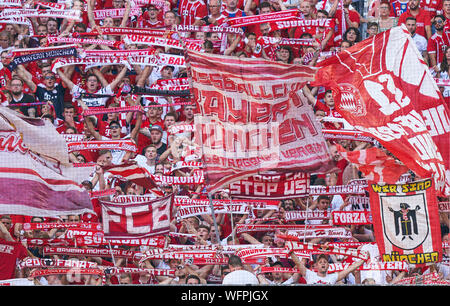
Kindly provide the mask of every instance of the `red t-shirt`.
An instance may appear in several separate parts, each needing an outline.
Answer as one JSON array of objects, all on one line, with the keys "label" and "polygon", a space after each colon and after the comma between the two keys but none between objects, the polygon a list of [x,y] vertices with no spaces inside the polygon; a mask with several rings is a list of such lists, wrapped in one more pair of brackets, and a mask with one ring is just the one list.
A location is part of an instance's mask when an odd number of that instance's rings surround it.
[{"label": "red t-shirt", "polygon": [[441,63],[443,59],[444,52],[446,45],[443,36],[438,34],[439,33],[435,33],[430,39],[428,42],[427,47],[427,52],[430,54],[436,54],[436,64]]},{"label": "red t-shirt", "polygon": [[[65,134],[65,132],[68,127],[68,125],[64,122],[56,128],[57,132],[61,134]],[[77,129],[78,133],[79,134],[83,134],[84,130],[84,126],[83,123],[75,122],[75,128]]]},{"label": "red t-shirt", "polygon": [[423,36],[427,39],[427,37],[425,29],[426,26],[431,26],[431,17],[429,12],[423,9],[419,9],[419,13],[417,16],[413,16],[411,13],[409,9],[401,15],[398,20],[398,25],[405,24],[408,17],[415,17],[416,19],[416,33]]},{"label": "red t-shirt", "polygon": [[15,273],[16,261],[24,258],[28,256],[26,248],[19,242],[12,242],[0,239],[0,280],[5,280],[15,278]]},{"label": "red t-shirt", "polygon": [[[142,149],[146,147],[147,145],[152,144],[152,142],[150,138],[146,136],[141,133],[139,133],[138,136],[138,153],[140,154],[142,153]],[[144,120],[142,123],[141,128],[150,128],[151,125],[149,121],[148,120]],[[157,122],[152,125],[158,125],[162,127],[164,131],[164,124],[163,120],[161,120]]]},{"label": "red t-shirt", "polygon": [[420,4],[420,7],[429,12],[431,18],[435,17],[438,11],[442,10],[443,4],[443,0],[422,0]]},{"label": "red t-shirt", "polygon": [[11,80],[12,76],[10,70],[5,67],[3,67],[0,71],[0,88],[3,88],[7,86],[9,81]]},{"label": "red t-shirt", "polygon": [[208,11],[206,6],[204,2],[200,0],[196,0],[192,1],[188,0],[181,0],[179,3],[179,10],[178,12],[181,18],[181,25],[193,25],[196,19],[200,19],[208,15]]}]

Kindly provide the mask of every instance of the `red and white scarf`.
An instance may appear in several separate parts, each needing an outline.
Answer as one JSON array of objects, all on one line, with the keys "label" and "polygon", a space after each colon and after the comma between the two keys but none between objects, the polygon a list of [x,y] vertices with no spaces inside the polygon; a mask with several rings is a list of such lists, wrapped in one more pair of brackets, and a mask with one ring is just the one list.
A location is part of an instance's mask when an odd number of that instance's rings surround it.
[{"label": "red and white scarf", "polygon": [[371,211],[333,211],[331,214],[331,221],[333,225],[357,225],[372,224],[372,216],[370,212]]},{"label": "red and white scarf", "polygon": [[[109,17],[112,18],[122,18],[124,15],[126,9],[124,8],[119,8],[117,9],[112,9],[94,10],[93,12],[94,16],[94,20],[102,20]],[[141,15],[142,10],[138,7],[135,7],[130,9],[129,17],[130,16],[137,16]]]},{"label": "red and white scarf", "polygon": [[49,8],[57,10],[64,10],[66,9],[66,5],[63,3],[59,3],[47,2],[34,0],[33,3],[38,6],[38,8],[42,6],[42,7]]},{"label": "red and white scarf", "polygon": [[31,9],[7,8],[0,12],[0,18],[23,17],[31,18],[36,17],[42,17],[59,18],[75,20],[81,22],[81,11],[77,10],[62,10],[40,9]]},{"label": "red and white scarf", "polygon": [[19,267],[23,269],[24,268],[42,268],[47,267],[66,268],[70,268],[74,267],[79,268],[85,268],[89,269],[98,267],[98,264],[94,262],[75,260],[54,259],[50,259],[34,258],[26,257],[19,263]]},{"label": "red and white scarf", "polygon": [[141,105],[137,105],[137,106],[114,107],[110,108],[98,107],[92,107],[83,111],[81,115],[85,117],[87,116],[98,115],[102,114],[115,113],[139,112],[144,113],[144,111]]},{"label": "red and white scarf", "polygon": [[[238,224],[235,226],[236,234],[239,234],[247,232],[270,232],[285,231],[289,231],[304,230],[307,225],[292,225],[286,224],[288,225],[268,224]],[[311,225],[313,226],[309,226],[309,228],[319,229],[320,228],[327,228],[330,226],[326,225]]]},{"label": "red and white scarf", "polygon": [[[407,262],[403,262],[377,262],[365,263],[356,270],[360,271],[409,271],[409,265]],[[341,263],[330,263],[327,273],[331,273],[340,272],[345,270],[352,264],[348,262]]]},{"label": "red and white scarf", "polygon": [[0,6],[5,7],[21,7],[22,5],[22,4],[21,0],[0,0]]},{"label": "red and white scarf", "polygon": [[31,278],[35,278],[44,276],[57,275],[72,275],[76,274],[81,275],[95,275],[102,276],[103,278],[104,275],[102,270],[97,268],[78,268],[74,267],[72,268],[65,268],[47,269],[43,269],[35,270],[31,271],[30,276]]},{"label": "red and white scarf", "polygon": [[121,150],[133,152],[137,152],[137,145],[130,140],[106,140],[104,141],[86,141],[74,142],[68,143],[68,152],[80,151],[89,150],[100,150],[104,149],[113,150]]},{"label": "red and white scarf", "polygon": [[286,211],[284,217],[285,221],[293,221],[312,220],[318,220],[329,219],[330,215],[328,211],[321,211],[323,210],[317,211],[305,211],[298,210],[294,211]]},{"label": "red and white scarf", "polygon": [[310,195],[325,195],[346,194],[365,194],[365,189],[363,186],[357,185],[341,185],[331,186],[315,185],[311,185],[310,188]]},{"label": "red and white scarf", "polygon": [[153,175],[151,176],[154,182],[161,185],[188,185],[195,184],[195,185],[204,183],[204,178],[203,171],[201,170],[197,170],[190,176],[181,176]]},{"label": "red and white scarf", "polygon": [[342,227],[333,227],[329,226],[331,227],[315,228],[310,229],[306,228],[294,230],[288,230],[286,234],[291,237],[295,237],[300,240],[305,239],[325,238],[330,239],[328,238],[339,239],[348,239],[352,238],[352,234],[350,230],[346,228]]},{"label": "red and white scarf", "polygon": [[119,275],[124,273],[139,274],[149,274],[155,276],[164,276],[175,277],[175,269],[146,269],[142,268],[126,267],[113,267],[103,266],[102,269],[110,275]]},{"label": "red and white scarf", "polygon": [[118,41],[99,39],[89,39],[79,38],[69,37],[51,36],[47,36],[47,43],[48,45],[58,43],[83,44],[101,45],[106,46],[118,48],[124,42]]},{"label": "red and white scarf", "polygon": [[161,248],[165,246],[166,241],[164,236],[157,236],[145,238],[135,238],[125,239],[127,238],[119,239],[105,239],[104,237],[100,237],[100,239],[96,239],[96,237],[80,236],[75,239],[77,246],[107,246],[105,245],[118,246],[124,245],[131,246],[145,246]]},{"label": "red and white scarf", "polygon": [[177,49],[184,49],[185,47],[191,50],[197,51],[199,52],[203,50],[202,44],[191,42],[185,42],[184,44],[179,40],[156,36],[142,35],[137,35],[133,34],[131,35],[126,35],[124,38],[124,42],[127,44],[136,44],[153,45],[172,48]]},{"label": "red and white scarf", "polygon": [[83,50],[79,52],[80,57],[84,56],[87,57],[93,57],[104,56],[111,57],[109,56],[118,57],[142,56],[144,56],[154,55],[156,49],[152,48],[145,48],[147,49],[143,49],[121,50]]},{"label": "red and white scarf", "polygon": [[257,15],[229,18],[227,24],[233,27],[241,27],[258,24],[278,21],[289,20],[298,16],[300,12],[296,9],[292,9],[288,10],[280,11],[275,12]]},{"label": "red and white scarf", "polygon": [[[298,241],[298,238],[294,237],[294,240],[289,240],[285,242],[285,248],[291,250],[309,252],[313,254],[331,254],[348,256],[365,260],[369,259],[369,253],[355,249],[342,247],[325,245],[310,243],[303,243]],[[285,235],[277,235],[284,239],[288,238],[292,239]]]},{"label": "red and white scarf", "polygon": [[240,35],[244,34],[243,29],[238,27],[216,26],[205,26],[183,25],[173,25],[171,30],[182,32],[206,32],[219,33],[236,34],[240,34]]},{"label": "red and white scarf", "polygon": [[131,259],[135,258],[137,254],[136,252],[132,251],[116,249],[83,248],[65,247],[44,247],[43,252],[46,255],[59,255],[76,256],[99,257],[119,257]]},{"label": "red and white scarf", "polygon": [[45,230],[57,228],[62,228],[66,229],[73,228],[77,229],[96,230],[101,230],[103,226],[99,223],[88,223],[82,222],[60,223],[46,222],[42,222],[40,223],[23,223],[23,229],[26,230]]}]

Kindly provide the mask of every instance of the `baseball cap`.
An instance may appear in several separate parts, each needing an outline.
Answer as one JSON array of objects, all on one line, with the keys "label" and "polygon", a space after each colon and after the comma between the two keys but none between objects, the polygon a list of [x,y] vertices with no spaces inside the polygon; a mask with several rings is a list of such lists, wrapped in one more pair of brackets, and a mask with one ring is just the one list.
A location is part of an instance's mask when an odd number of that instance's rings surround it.
[{"label": "baseball cap", "polygon": [[152,125],[152,128],[151,126],[150,131],[153,130],[157,130],[161,132],[162,134],[163,132],[163,130],[161,126],[157,125]]}]

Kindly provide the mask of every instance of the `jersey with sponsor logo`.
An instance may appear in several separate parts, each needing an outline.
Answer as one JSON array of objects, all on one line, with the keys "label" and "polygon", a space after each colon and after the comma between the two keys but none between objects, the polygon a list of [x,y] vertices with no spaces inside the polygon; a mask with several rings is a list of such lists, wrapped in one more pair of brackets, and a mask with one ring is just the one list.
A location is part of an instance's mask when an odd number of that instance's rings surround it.
[{"label": "jersey with sponsor logo", "polygon": [[179,4],[179,14],[181,18],[181,25],[193,25],[196,20],[203,18],[208,15],[208,13],[206,5],[203,1],[199,0],[181,0]]}]

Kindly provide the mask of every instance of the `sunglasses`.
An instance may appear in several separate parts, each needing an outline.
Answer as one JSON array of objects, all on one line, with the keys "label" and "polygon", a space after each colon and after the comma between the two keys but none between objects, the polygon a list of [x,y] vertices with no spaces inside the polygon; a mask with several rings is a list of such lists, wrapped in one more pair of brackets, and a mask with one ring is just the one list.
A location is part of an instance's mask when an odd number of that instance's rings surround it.
[{"label": "sunglasses", "polygon": [[110,129],[118,129],[121,127],[119,126],[111,126]]}]

